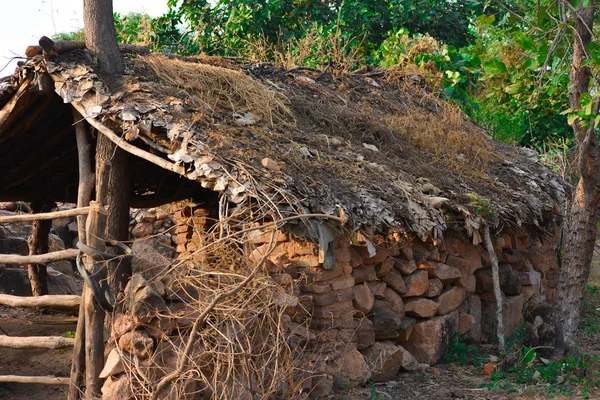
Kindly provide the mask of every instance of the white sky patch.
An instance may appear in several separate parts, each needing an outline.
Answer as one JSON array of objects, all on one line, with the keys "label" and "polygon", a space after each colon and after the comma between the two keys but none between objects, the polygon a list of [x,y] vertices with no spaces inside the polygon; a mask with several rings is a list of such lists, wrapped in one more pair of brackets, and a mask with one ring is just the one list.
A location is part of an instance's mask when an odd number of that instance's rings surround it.
[{"label": "white sky patch", "polygon": [[[0,69],[4,68],[11,58],[15,56],[23,56],[26,46],[37,44],[39,38],[45,35],[49,37],[58,33],[75,31],[83,26],[83,0],[2,0],[2,13],[3,17],[0,22]],[[142,12],[154,17],[164,14],[167,10],[167,0],[113,0],[114,11],[123,14],[127,14],[131,12]],[[0,77],[12,74],[16,66],[17,60],[13,60],[0,74]]]}]

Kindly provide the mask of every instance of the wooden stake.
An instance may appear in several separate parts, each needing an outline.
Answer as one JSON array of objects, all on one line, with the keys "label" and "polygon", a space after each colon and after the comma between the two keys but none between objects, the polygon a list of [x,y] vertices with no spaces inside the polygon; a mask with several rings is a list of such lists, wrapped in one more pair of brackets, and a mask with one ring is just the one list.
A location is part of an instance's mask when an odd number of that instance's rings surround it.
[{"label": "wooden stake", "polygon": [[[85,354],[86,362],[85,366],[86,380],[86,389],[85,393],[88,398],[94,398],[100,395],[101,386],[99,376],[104,364],[104,347],[103,328],[105,315],[104,311],[95,299],[89,287],[85,292],[84,298],[85,310]],[[98,202],[92,201],[90,204],[90,213],[87,220],[86,227],[86,237],[87,245],[99,251],[105,251],[105,242],[103,238],[106,229],[107,213],[103,206]],[[96,278],[106,275],[101,273],[102,263],[94,262],[91,256],[84,256],[84,264],[89,273]]]},{"label": "wooden stake", "polygon": [[[88,206],[91,200],[92,192],[94,188],[95,176],[92,170],[92,166],[90,152],[90,139],[88,125],[82,121],[82,116],[73,108],[73,119],[75,122],[75,128],[78,152],[79,180],[77,206],[80,207]],[[79,309],[79,317],[76,330],[75,343],[73,353],[68,400],[77,400],[83,392],[83,384],[85,369],[86,358],[85,347],[86,326],[85,313],[86,306],[84,301],[81,301]],[[78,232],[78,240],[83,243],[86,243],[86,235],[85,231],[86,221],[86,216],[77,216]],[[90,289],[84,284],[82,297],[86,297]]]},{"label": "wooden stake", "polygon": [[486,223],[483,227],[483,237],[485,246],[490,258],[492,270],[492,275],[494,292],[496,305],[497,329],[496,329],[498,341],[498,347],[500,354],[504,354],[505,350],[505,342],[503,322],[503,304],[502,293],[500,287],[498,260],[490,237],[489,227]]},{"label": "wooden stake", "polygon": [[81,297],[76,295],[49,295],[34,297],[30,297],[16,296],[4,294],[0,294],[0,304],[12,307],[45,307],[58,308],[73,309],[79,307],[81,301]]},{"label": "wooden stake", "polygon": [[[48,252],[48,247],[49,235],[52,223],[52,220],[35,220],[32,225],[32,232],[28,240],[29,252],[30,255],[45,254]],[[47,270],[44,264],[32,264],[27,265],[29,279],[33,296],[40,296],[48,294]],[[39,203],[33,202],[31,205],[32,212],[36,213],[49,211],[56,206],[54,203]]]}]

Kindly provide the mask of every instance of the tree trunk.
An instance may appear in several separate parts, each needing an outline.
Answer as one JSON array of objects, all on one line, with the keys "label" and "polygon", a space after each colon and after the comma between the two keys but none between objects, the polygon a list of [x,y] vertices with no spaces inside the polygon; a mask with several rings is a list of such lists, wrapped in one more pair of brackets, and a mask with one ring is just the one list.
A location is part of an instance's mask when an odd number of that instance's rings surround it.
[{"label": "tree trunk", "polygon": [[[107,180],[106,187],[97,186],[97,200],[107,207],[109,212],[106,232],[107,238],[123,241],[129,240],[129,210],[131,187],[129,169],[129,157],[128,153],[119,148],[109,139],[103,135],[99,135],[97,140],[96,155],[96,170],[98,176],[109,175],[103,179]],[[109,263],[110,286],[117,302],[118,302],[132,273],[129,259],[118,259]],[[118,254],[118,250],[108,248],[106,252]]]},{"label": "tree trunk", "polygon": [[[573,126],[580,158],[579,165],[580,177],[566,222],[567,237],[565,243],[563,263],[559,272],[559,284],[556,293],[553,316],[553,322],[556,333],[556,338],[554,356],[558,358],[573,349],[575,342],[575,337],[580,318],[580,310],[586,285],[589,275],[596,236],[597,210],[600,199],[600,154],[593,119],[588,130],[577,119]],[[580,97],[589,90],[590,70],[585,64],[587,49],[591,41],[594,18],[594,0],[589,0],[587,7],[579,6],[575,9],[572,2],[568,1],[573,11],[575,23],[573,62],[570,78],[571,88],[569,99],[571,108],[577,110],[581,108]],[[597,100],[593,111],[597,115],[600,104]]]},{"label": "tree trunk", "polygon": [[[29,250],[30,255],[44,254],[48,252],[48,244],[50,229],[52,224],[52,220],[39,220],[32,223],[33,228],[32,233],[28,240]],[[40,296],[48,294],[47,270],[45,265],[37,264],[29,264],[27,267],[33,296]],[[56,205],[52,203],[32,203],[31,208],[33,213],[48,212],[52,210]]]},{"label": "tree trunk", "polygon": [[124,65],[123,58],[117,43],[113,17],[113,9],[112,0],[84,0],[84,29],[86,46],[93,54],[97,56],[99,72],[103,74],[112,75],[121,75],[124,71]]}]

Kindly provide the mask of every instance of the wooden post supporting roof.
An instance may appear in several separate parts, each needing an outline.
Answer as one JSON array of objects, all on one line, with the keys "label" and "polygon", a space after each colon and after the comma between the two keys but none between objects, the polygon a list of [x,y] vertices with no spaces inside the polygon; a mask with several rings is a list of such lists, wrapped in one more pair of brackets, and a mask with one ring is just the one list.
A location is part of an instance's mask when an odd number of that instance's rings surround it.
[{"label": "wooden post supporting roof", "polygon": [[[29,252],[30,255],[44,254],[48,252],[49,247],[48,245],[50,229],[52,224],[52,220],[35,220],[32,225],[32,233],[28,240]],[[47,270],[45,265],[32,263],[27,265],[29,279],[33,296],[42,296],[48,294]],[[56,206],[54,203],[33,202],[31,208],[33,213],[47,212]]]}]

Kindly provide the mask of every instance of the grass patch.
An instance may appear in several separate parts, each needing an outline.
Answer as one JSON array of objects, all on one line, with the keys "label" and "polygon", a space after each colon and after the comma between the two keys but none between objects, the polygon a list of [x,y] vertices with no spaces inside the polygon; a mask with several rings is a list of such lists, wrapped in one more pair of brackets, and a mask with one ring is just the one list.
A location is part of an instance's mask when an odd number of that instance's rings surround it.
[{"label": "grass patch", "polygon": [[487,361],[485,356],[481,354],[480,349],[475,346],[471,346],[466,343],[458,333],[455,333],[452,338],[448,350],[444,355],[443,361],[463,366],[482,366]]}]

